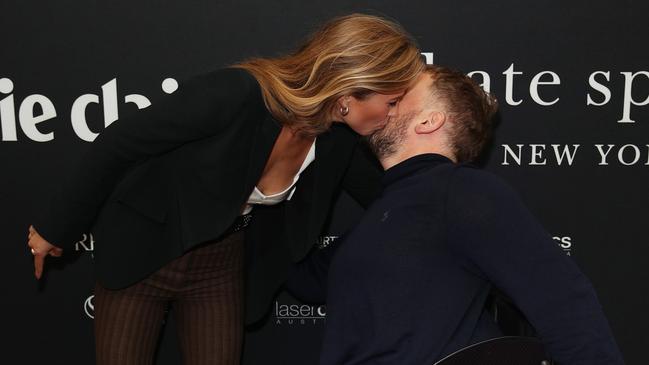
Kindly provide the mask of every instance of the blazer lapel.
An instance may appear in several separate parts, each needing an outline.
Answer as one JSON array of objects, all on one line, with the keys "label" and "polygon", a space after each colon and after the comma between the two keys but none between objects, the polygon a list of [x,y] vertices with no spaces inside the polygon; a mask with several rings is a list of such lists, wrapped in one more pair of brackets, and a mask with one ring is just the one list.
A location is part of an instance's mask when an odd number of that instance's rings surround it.
[{"label": "blazer lapel", "polygon": [[321,182],[325,180],[331,161],[327,157],[330,153],[334,143],[332,132],[325,132],[317,137],[315,144],[315,159],[312,163],[301,175],[297,183],[297,190],[292,199],[286,202],[285,217],[285,224],[291,227],[286,230],[288,243],[293,261],[298,261],[304,257],[313,245],[321,228],[320,224],[322,220],[319,216],[328,214],[329,202],[329,194],[321,194],[324,187]]},{"label": "blazer lapel", "polygon": [[281,130],[281,125],[268,113],[264,119],[260,124],[258,128],[251,152],[245,181],[242,199],[242,203],[246,202],[249,195],[260,178],[269,156]]},{"label": "blazer lapel", "polygon": [[[329,159],[326,158],[330,153],[334,143],[331,130],[319,136],[316,142],[316,157],[314,166],[312,188],[310,192],[310,200],[312,203],[309,215],[309,230],[312,234],[313,229],[319,229],[319,227],[314,227],[314,223],[317,213],[322,213],[321,210],[328,210],[321,204],[316,204],[320,202],[318,191],[320,191],[321,185],[327,171],[328,163]],[[324,212],[325,215],[328,212]]]}]

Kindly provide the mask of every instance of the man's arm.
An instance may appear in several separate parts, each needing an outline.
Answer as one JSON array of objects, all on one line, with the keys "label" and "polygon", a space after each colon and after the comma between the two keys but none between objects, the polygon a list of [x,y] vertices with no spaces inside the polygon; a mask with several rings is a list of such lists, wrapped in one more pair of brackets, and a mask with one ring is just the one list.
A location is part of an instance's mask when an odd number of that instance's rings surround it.
[{"label": "man's arm", "polygon": [[467,269],[489,280],[510,297],[535,328],[553,359],[561,365],[623,365],[623,361],[593,287],[571,258],[564,254],[539,223],[525,207],[512,189],[497,177],[480,170],[460,167],[456,170],[448,186],[447,221],[449,244],[460,256],[466,258]]}]

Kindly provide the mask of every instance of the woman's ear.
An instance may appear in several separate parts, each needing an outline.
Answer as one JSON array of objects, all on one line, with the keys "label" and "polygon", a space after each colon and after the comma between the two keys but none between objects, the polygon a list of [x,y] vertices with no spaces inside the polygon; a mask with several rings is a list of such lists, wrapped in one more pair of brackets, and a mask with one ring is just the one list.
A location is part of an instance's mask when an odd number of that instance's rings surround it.
[{"label": "woman's ear", "polygon": [[350,106],[350,104],[352,97],[351,95],[344,95],[339,97],[336,103],[337,108],[348,107]]},{"label": "woman's ear", "polygon": [[350,95],[343,95],[337,99],[336,103],[334,107],[333,116],[334,114],[335,118],[341,121],[344,121],[344,118],[349,112],[351,97]]}]

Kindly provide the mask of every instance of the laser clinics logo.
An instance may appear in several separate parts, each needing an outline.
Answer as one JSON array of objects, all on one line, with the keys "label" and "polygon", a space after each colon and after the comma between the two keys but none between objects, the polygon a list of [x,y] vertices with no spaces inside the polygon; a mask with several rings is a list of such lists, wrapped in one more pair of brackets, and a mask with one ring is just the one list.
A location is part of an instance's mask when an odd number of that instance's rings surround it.
[{"label": "laser clinics logo", "polygon": [[304,304],[285,304],[275,300],[274,309],[275,325],[310,325],[324,323],[326,316],[326,306],[324,305],[317,306]]}]

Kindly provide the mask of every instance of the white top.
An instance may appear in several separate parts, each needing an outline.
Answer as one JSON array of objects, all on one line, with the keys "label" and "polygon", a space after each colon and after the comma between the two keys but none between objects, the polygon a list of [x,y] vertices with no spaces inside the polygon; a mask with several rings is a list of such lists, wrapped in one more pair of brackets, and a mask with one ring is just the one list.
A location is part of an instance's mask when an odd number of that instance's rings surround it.
[{"label": "white top", "polygon": [[296,188],[295,185],[297,182],[301,173],[307,168],[309,164],[315,160],[315,139],[297,174],[294,176],[293,181],[284,191],[270,195],[265,195],[255,186],[241,214],[247,214],[251,212],[254,204],[273,205],[280,203],[285,200],[290,200]]}]

